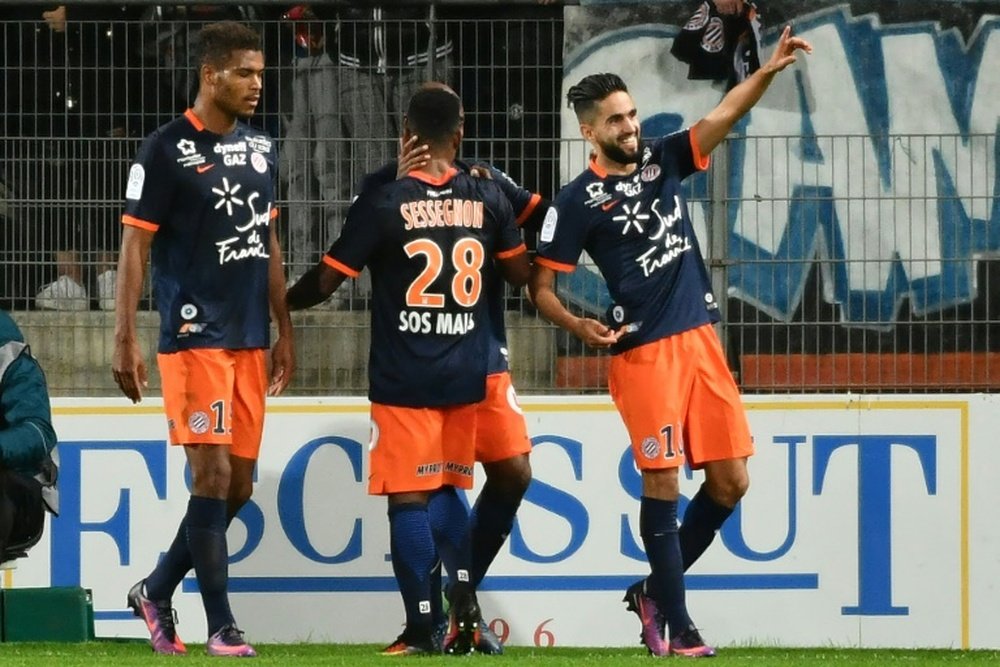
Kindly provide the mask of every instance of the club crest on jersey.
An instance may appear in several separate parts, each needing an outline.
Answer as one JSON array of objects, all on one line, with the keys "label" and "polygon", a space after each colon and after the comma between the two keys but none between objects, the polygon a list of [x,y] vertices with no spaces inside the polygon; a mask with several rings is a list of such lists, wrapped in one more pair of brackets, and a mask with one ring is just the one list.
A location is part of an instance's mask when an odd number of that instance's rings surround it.
[{"label": "club crest on jersey", "polygon": [[589,207],[594,208],[612,199],[613,195],[604,191],[604,185],[603,181],[597,181],[587,185],[586,190],[589,197],[583,204]]},{"label": "club crest on jersey", "polygon": [[251,153],[251,164],[255,171],[260,174],[266,173],[268,165],[264,156],[258,152]]},{"label": "club crest on jersey", "polygon": [[640,448],[643,455],[648,459],[656,459],[660,453],[660,443],[658,439],[652,436],[644,438]]},{"label": "club crest on jersey", "polygon": [[176,146],[177,148],[183,156],[192,156],[198,152],[193,141],[186,139],[181,139]]},{"label": "club crest on jersey", "polygon": [[661,173],[661,169],[659,165],[653,164],[652,165],[648,165],[643,168],[641,174],[641,180],[645,182],[650,182],[655,180]]},{"label": "club crest on jersey", "polygon": [[193,434],[203,434],[207,432],[209,427],[209,416],[203,411],[196,411],[189,416],[188,423],[188,427]]}]

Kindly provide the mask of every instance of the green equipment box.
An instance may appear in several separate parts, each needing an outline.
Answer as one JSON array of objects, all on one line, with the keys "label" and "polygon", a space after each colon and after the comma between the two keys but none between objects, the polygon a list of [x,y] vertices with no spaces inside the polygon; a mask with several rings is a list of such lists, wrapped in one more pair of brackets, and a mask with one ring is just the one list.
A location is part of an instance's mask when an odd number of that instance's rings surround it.
[{"label": "green equipment box", "polygon": [[94,639],[94,625],[92,595],[90,590],[79,587],[51,587],[47,588],[16,588],[0,590],[0,624],[2,628],[1,640],[7,642],[82,642]]}]

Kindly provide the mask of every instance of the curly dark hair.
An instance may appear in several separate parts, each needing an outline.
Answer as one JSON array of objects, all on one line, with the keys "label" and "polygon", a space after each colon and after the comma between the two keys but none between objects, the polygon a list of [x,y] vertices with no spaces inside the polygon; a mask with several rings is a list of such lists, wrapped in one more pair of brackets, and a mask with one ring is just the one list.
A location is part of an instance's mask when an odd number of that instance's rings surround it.
[{"label": "curly dark hair", "polygon": [[196,37],[194,47],[194,65],[198,68],[206,64],[219,67],[225,65],[232,53],[241,50],[262,51],[260,35],[255,30],[244,24],[232,21],[223,21],[207,25],[200,30]]}]

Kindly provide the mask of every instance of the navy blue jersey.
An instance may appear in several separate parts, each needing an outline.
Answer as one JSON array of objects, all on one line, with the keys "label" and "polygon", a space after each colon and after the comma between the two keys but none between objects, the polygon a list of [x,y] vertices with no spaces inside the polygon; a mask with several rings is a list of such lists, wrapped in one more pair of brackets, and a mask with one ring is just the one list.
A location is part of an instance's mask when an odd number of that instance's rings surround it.
[{"label": "navy blue jersey", "polygon": [[474,403],[484,399],[491,335],[488,300],[484,289],[492,258],[504,258],[525,251],[510,205],[497,184],[451,169],[443,179],[435,180],[419,172],[363,192],[351,207],[341,236],[333,244],[323,261],[349,276],[356,276],[367,265],[372,275],[372,336],[369,360],[369,399],[378,403],[410,407],[436,407]]},{"label": "navy blue jersey", "polygon": [[159,353],[196,348],[244,349],[269,347],[268,271],[271,221],[277,214],[275,204],[276,150],[270,137],[241,123],[225,137],[211,132],[190,111],[160,128],[144,141],[129,174],[123,223],[154,232],[151,255],[153,289],[161,320]]},{"label": "navy blue jersey", "polygon": [[[489,353],[488,373],[492,374],[507,371],[509,367],[506,333],[504,319],[504,280],[497,270],[484,270],[485,296],[489,305],[489,327],[492,338]],[[541,196],[522,187],[502,171],[487,163],[474,162],[474,166],[483,166],[490,171],[493,180],[510,203],[517,226],[523,224],[535,210],[541,200]],[[356,191],[360,194],[396,180],[398,165],[394,161],[363,177]],[[456,167],[467,174],[470,170],[470,165],[456,160]]]},{"label": "navy blue jersey", "polygon": [[590,168],[561,190],[555,201],[556,216],[550,216],[543,225],[536,263],[558,271],[573,271],[583,249],[591,256],[604,278],[613,301],[609,317],[614,328],[630,322],[638,329],[622,338],[612,351],[619,352],[718,320],[718,307],[711,289],[711,284],[681,191],[681,180],[708,165],[708,159],[698,154],[692,131],[684,130],[644,144],[639,167],[629,176],[607,175],[592,161]]}]

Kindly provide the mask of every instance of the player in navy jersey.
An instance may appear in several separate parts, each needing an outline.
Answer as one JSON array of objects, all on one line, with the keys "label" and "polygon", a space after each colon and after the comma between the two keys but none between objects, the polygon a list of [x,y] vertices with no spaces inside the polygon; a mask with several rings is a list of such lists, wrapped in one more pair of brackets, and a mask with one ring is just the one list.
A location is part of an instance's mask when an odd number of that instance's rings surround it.
[{"label": "player in navy jersey", "polygon": [[[628,431],[643,485],[639,526],[652,574],[629,588],[624,599],[641,620],[641,639],[652,655],[714,656],[693,624],[686,609],[683,571],[702,554],[749,486],[746,460],[754,449],[739,393],[712,325],[720,316],[681,190],[682,179],[709,166],[708,155],[762,95],[775,75],[796,60],[796,50],[811,51],[811,46],[785,29],[769,62],[725,96],[718,106],[690,129],[650,141],[641,140],[638,113],[623,81],[615,74],[591,74],[569,89],[568,99],[594,152],[590,168],[567,185],[555,199],[557,214],[544,223],[530,289],[539,312],[592,346],[612,349],[609,389]],[[553,289],[556,272],[572,270],[585,249],[603,274],[614,303],[609,311],[611,324],[572,315],[559,301]],[[689,504],[677,533],[678,470],[685,460],[694,468],[705,470],[705,482]]]},{"label": "player in navy jersey", "polygon": [[[276,152],[271,138],[238,121],[253,114],[260,96],[264,63],[258,33],[243,25],[226,21],[204,27],[198,36],[199,91],[193,107],[146,138],[129,173],[117,283],[114,376],[123,393],[135,403],[141,399],[147,371],[136,338],[136,314],[147,259],[151,259],[153,288],[161,321],[158,357],[170,443],[183,446],[192,474],[192,491],[187,510],[171,546],[149,576],[130,589],[126,602],[147,624],[155,653],[184,653],[186,649],[176,632],[171,601],[173,591],[193,565],[208,619],[209,655],[256,656],[237,627],[227,599],[228,561],[226,527],[252,493],[252,476],[261,441],[265,394],[277,395],[287,386],[295,365],[290,317],[286,306],[281,254],[275,231]],[[270,386],[266,367],[271,313],[280,333],[272,349]]]},{"label": "player in navy jersey", "polygon": [[[509,371],[506,332],[504,324],[504,291],[502,278],[487,266],[485,270],[485,297],[489,303],[490,348],[486,398],[479,403],[476,428],[476,460],[481,463],[486,474],[486,481],[473,507],[470,518],[472,550],[472,581],[478,586],[509,534],[518,508],[531,480],[530,453],[531,446],[524,417],[520,409]],[[502,171],[487,163],[455,161],[458,170],[495,181],[509,201],[518,224],[526,237],[536,236],[550,205],[549,201],[519,185]],[[412,137],[405,143],[401,142],[400,160],[388,164],[364,177],[356,192],[362,194],[406,175],[412,167],[418,167],[427,160],[426,146],[418,146],[417,137]],[[502,643],[484,621],[481,626],[477,653],[502,654]],[[446,623],[439,596],[431,596],[436,627]],[[432,590],[440,588],[440,567],[433,572]]]},{"label": "player in navy jersey", "polygon": [[496,261],[503,277],[516,286],[526,283],[529,270],[526,254],[509,202],[495,183],[460,172],[453,164],[462,138],[462,105],[454,91],[441,84],[427,84],[411,97],[404,122],[404,141],[417,134],[429,147],[430,159],[424,168],[365,192],[352,204],[342,233],[319,264],[304,275],[287,293],[290,309],[305,308],[325,300],[347,277],[356,277],[366,265],[372,273],[372,337],[369,361],[369,397],[372,403],[369,493],[388,496],[392,563],[406,611],[406,630],[382,652],[391,655],[437,652],[439,647],[433,625],[431,573],[439,557],[456,579],[450,589],[451,625],[443,647],[448,653],[467,653],[476,647],[481,616],[475,594],[468,529],[468,514],[455,489],[471,488],[478,403],[486,397],[490,345],[489,308],[484,293],[487,262]]}]

